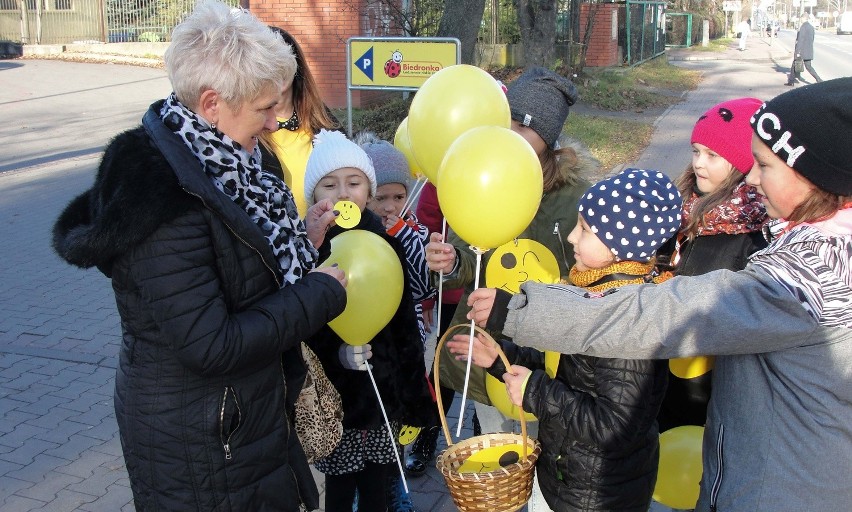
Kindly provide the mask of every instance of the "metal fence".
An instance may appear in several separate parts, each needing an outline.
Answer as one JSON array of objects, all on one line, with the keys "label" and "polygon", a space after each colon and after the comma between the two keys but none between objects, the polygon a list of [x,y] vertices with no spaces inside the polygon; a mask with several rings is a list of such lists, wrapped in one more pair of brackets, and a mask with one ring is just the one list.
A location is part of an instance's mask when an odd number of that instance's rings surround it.
[{"label": "metal fence", "polygon": [[[172,30],[195,6],[197,0],[0,0],[0,40],[19,42],[25,44],[64,44],[76,42],[149,42],[168,41]],[[238,5],[238,0],[222,0],[233,6]]]},{"label": "metal fence", "polygon": [[665,24],[665,13],[666,1],[646,0],[639,1],[627,0],[625,6],[625,26],[623,31],[619,29],[619,46],[625,48],[624,60],[626,65],[632,66],[651,59],[665,52],[666,39]]}]

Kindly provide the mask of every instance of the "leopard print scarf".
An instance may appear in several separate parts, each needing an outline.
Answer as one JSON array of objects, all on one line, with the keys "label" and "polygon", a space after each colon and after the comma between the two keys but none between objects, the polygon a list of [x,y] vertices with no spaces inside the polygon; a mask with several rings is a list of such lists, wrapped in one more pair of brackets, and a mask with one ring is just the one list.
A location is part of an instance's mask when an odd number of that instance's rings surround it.
[{"label": "leopard print scarf", "polygon": [[281,180],[261,169],[261,155],[257,145],[251,153],[244,150],[241,145],[213,127],[178,101],[173,92],[163,104],[160,115],[166,127],[176,133],[202,164],[204,171],[216,188],[244,210],[267,239],[283,273],[282,287],[288,283],[294,283],[315,266],[318,253],[308,239],[304,223],[300,219],[291,191]]}]

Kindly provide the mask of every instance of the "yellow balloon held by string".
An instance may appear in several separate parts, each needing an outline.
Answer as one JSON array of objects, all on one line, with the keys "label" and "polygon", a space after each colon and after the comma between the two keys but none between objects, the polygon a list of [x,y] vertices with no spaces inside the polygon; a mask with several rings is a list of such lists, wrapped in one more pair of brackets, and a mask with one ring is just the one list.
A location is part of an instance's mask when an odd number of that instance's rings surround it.
[{"label": "yellow balloon held by string", "polygon": [[408,118],[406,117],[400,124],[397,129],[393,140],[393,144],[404,156],[409,166],[410,173],[414,178],[418,178],[423,174],[421,170],[419,162],[415,158],[411,148],[409,135],[408,134]]},{"label": "yellow balloon held by string", "polygon": [[675,358],[669,360],[669,367],[672,374],[682,379],[690,379],[698,377],[705,374],[714,368],[715,360],[714,356],[696,356],[698,357]]},{"label": "yellow balloon held by string", "polygon": [[541,164],[535,152],[525,139],[510,129],[494,126],[484,126],[469,130],[455,140],[449,148],[440,168],[437,181],[438,199],[443,213],[448,223],[459,237],[470,245],[483,249],[494,249],[518,237],[529,225],[538,210],[542,195],[543,180]]},{"label": "yellow balloon held by string", "polygon": [[438,187],[437,175],[440,165],[451,144],[467,131],[474,127],[495,125],[508,129],[511,125],[511,115],[506,95],[496,80],[485,71],[475,66],[462,64],[445,67],[430,77],[418,91],[411,103],[406,125],[410,148],[423,174]]},{"label": "yellow balloon held by string", "polygon": [[519,444],[509,444],[501,446],[495,446],[483,449],[472,454],[469,458],[464,461],[458,469],[458,473],[487,473],[520,461],[523,447]]},{"label": "yellow balloon held by string", "polygon": [[335,202],[334,209],[340,213],[335,220],[335,223],[342,228],[350,229],[358,225],[361,219],[361,210],[354,202],[343,200],[336,203]]},{"label": "yellow balloon held by string", "polygon": [[403,272],[400,260],[393,248],[377,234],[367,231],[355,229],[343,232],[331,239],[331,253],[320,267],[327,267],[335,264],[346,273],[348,283],[346,288],[347,302],[344,311],[328,324],[343,341],[350,345],[359,346],[370,342],[391,320],[399,307],[403,291]]},{"label": "yellow balloon held by string", "polygon": [[657,479],[653,495],[653,499],[662,504],[675,509],[693,509],[698,499],[702,474],[702,443],[704,427],[688,425],[674,428],[663,432],[660,436],[660,453]]}]

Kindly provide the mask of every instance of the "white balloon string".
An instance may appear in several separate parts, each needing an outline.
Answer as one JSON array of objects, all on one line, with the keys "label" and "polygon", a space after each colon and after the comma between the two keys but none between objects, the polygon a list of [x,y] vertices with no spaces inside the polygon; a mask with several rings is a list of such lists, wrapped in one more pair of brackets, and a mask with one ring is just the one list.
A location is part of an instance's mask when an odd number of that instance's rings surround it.
[{"label": "white balloon string", "polygon": [[[443,287],[443,268],[439,272],[437,302],[436,339],[440,339],[442,334],[441,329],[441,322]],[[443,218],[442,223],[442,241],[446,243],[447,229],[447,223],[446,218]]]},{"label": "white balloon string", "polygon": [[409,490],[401,461],[399,455],[399,451],[396,446],[396,439],[394,435],[387,415],[375,380],[368,362],[367,365],[367,371],[371,381],[379,403],[385,422],[388,434],[394,453],[406,494],[408,494]]},{"label": "white balloon string", "polygon": [[404,219],[407,214],[409,209],[415,204],[419,197],[428,180],[427,178],[423,177],[418,179],[412,187],[412,193],[408,197],[403,207],[401,213],[399,217]]},{"label": "white balloon string", "polygon": [[[463,423],[465,406],[471,368],[473,347],[473,338],[475,331],[475,324],[473,319],[470,321],[469,342],[465,378],[462,397],[461,406],[459,414],[459,423],[458,421],[456,436],[460,437]],[[481,260],[483,251],[475,247],[470,247],[476,253],[476,262],[474,284],[474,292],[478,287],[480,274]]]}]

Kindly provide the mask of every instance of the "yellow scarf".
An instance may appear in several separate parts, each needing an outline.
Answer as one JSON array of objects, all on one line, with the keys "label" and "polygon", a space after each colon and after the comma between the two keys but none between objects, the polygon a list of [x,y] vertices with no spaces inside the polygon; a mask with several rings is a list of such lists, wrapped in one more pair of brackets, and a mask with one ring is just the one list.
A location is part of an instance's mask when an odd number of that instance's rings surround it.
[{"label": "yellow scarf", "polygon": [[[572,267],[569,273],[569,282],[563,284],[572,284],[586,289],[592,292],[598,292],[626,285],[649,283],[660,283],[674,276],[671,272],[658,272],[653,261],[645,263],[633,261],[620,261],[603,268],[583,271],[576,270],[576,266]],[[617,277],[598,284],[601,279],[614,274],[621,274]],[[624,278],[627,276],[637,276],[634,278]]]}]

